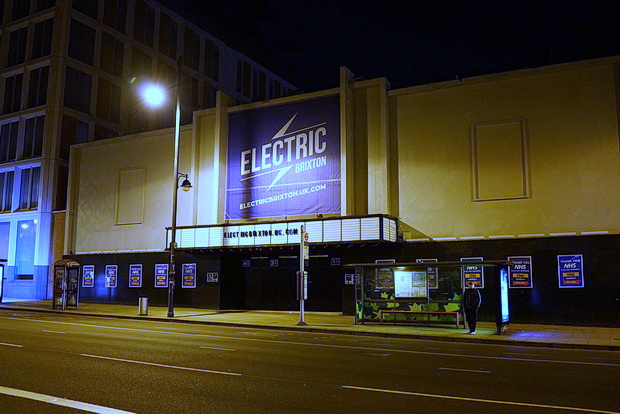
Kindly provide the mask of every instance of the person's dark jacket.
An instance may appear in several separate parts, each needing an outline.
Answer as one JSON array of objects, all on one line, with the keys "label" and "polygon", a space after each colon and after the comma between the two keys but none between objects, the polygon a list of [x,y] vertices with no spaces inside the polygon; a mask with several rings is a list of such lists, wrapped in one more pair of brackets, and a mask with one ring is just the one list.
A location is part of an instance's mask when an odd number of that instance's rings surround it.
[{"label": "person's dark jacket", "polygon": [[466,309],[476,309],[480,307],[481,301],[481,295],[479,291],[475,289],[468,288],[464,291],[463,302],[463,307]]}]

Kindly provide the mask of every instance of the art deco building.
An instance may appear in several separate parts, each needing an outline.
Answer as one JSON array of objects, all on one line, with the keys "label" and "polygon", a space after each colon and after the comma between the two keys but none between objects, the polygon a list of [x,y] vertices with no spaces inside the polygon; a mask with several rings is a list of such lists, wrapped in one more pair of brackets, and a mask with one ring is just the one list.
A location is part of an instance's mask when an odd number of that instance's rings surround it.
[{"label": "art deco building", "polygon": [[174,12],[154,1],[146,0],[7,0],[0,2],[0,92],[2,106],[0,112],[0,259],[7,259],[3,298],[44,298],[48,296],[49,265],[61,255],[70,145],[171,126],[173,111],[150,112],[138,102],[134,89],[136,84],[146,79],[154,79],[173,86],[178,58],[182,59],[183,84],[182,123],[192,122],[192,110],[214,106],[215,94],[220,89],[240,103],[285,96],[295,87]]}]

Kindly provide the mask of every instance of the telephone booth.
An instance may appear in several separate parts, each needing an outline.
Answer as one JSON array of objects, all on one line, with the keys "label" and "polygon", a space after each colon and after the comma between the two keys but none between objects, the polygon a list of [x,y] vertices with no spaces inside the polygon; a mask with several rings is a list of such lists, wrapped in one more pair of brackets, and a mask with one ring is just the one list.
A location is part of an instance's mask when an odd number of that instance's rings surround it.
[{"label": "telephone booth", "polygon": [[4,282],[5,276],[5,263],[8,261],[5,259],[0,259],[0,303],[2,303]]},{"label": "telephone booth", "polygon": [[69,259],[62,259],[55,262],[54,266],[53,281],[53,292],[52,309],[78,309],[78,300],[80,265],[77,261]]}]

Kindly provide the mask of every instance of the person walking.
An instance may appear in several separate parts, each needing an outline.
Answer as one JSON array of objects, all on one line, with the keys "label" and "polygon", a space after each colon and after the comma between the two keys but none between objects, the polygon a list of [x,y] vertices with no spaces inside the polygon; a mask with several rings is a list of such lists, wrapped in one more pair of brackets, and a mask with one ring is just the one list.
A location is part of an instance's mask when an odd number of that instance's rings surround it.
[{"label": "person walking", "polygon": [[470,282],[468,288],[464,290],[463,301],[463,306],[467,323],[469,327],[469,334],[476,334],[476,325],[479,307],[481,303],[481,295],[479,291],[475,289],[475,285],[474,282]]}]

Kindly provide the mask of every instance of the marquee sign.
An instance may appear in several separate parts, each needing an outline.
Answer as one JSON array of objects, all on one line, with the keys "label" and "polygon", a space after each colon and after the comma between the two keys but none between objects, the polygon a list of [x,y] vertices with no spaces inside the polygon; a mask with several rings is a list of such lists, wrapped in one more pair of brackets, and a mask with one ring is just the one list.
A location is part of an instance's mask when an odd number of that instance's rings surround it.
[{"label": "marquee sign", "polygon": [[[243,247],[279,245],[290,245],[299,244],[301,239],[300,226],[304,225],[309,236],[308,243],[380,241],[397,242],[397,224],[395,219],[378,215],[374,216],[304,221],[297,221],[254,224],[222,225],[177,228],[176,240],[180,249],[202,248]],[[168,228],[167,232],[168,246],[172,231]]]},{"label": "marquee sign", "polygon": [[340,161],[340,133],[339,96],[326,97],[272,107],[233,113],[229,117],[228,160],[227,166],[226,219],[246,219],[336,213],[340,213],[341,182]]}]

